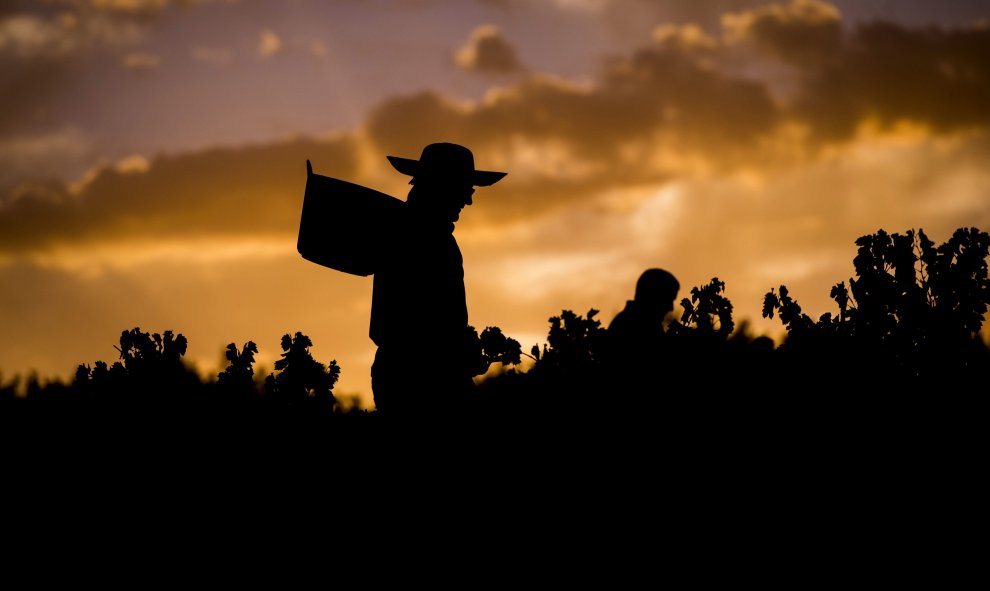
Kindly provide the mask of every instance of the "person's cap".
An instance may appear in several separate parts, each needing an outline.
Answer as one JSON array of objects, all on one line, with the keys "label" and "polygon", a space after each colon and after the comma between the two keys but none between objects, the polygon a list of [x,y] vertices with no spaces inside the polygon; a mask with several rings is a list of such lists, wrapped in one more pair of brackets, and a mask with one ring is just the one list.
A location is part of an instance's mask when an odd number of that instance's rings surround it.
[{"label": "person's cap", "polygon": [[418,160],[393,156],[386,156],[396,170],[415,179],[433,179],[475,186],[490,186],[504,177],[508,173],[475,169],[473,154],[468,148],[457,144],[443,142],[426,145]]}]

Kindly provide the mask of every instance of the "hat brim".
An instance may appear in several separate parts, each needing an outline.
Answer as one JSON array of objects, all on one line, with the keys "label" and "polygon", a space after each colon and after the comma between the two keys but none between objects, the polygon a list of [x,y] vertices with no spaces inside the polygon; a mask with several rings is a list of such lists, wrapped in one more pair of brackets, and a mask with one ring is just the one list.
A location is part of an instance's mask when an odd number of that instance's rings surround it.
[{"label": "hat brim", "polygon": [[[490,186],[497,182],[508,174],[505,172],[474,170],[470,178],[473,186]],[[419,167],[419,161],[417,160],[393,156],[387,156],[388,160],[397,171],[408,176],[416,177]]]}]

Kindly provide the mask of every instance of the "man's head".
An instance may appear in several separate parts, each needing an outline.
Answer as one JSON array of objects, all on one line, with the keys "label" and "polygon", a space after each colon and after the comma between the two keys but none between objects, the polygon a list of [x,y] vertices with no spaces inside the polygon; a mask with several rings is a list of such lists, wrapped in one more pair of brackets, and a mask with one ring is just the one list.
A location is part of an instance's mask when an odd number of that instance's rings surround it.
[{"label": "man's head", "polygon": [[409,181],[415,188],[410,194],[410,202],[414,199],[418,201],[417,205],[436,210],[452,221],[456,221],[462,208],[471,204],[475,186],[490,186],[504,177],[507,173],[475,169],[473,154],[468,148],[457,144],[442,142],[427,145],[423,150],[419,160],[390,156],[386,156],[395,169],[402,173],[414,177]]},{"label": "man's head", "polygon": [[635,293],[635,300],[645,306],[655,309],[665,315],[672,310],[680,288],[679,282],[674,275],[664,269],[652,268],[643,272],[637,281]]}]

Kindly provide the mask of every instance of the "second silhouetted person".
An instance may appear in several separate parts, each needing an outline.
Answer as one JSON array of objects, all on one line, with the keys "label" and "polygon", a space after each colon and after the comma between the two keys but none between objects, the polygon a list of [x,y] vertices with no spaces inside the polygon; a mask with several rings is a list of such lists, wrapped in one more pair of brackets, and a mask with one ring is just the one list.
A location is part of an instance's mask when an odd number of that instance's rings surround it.
[{"label": "second silhouetted person", "polygon": [[666,366],[670,350],[664,324],[665,318],[673,309],[680,287],[679,282],[673,274],[661,268],[650,268],[641,274],[636,285],[634,299],[627,301],[625,307],[612,320],[607,329],[607,368],[622,389],[640,391],[648,389],[659,379],[656,369]]}]

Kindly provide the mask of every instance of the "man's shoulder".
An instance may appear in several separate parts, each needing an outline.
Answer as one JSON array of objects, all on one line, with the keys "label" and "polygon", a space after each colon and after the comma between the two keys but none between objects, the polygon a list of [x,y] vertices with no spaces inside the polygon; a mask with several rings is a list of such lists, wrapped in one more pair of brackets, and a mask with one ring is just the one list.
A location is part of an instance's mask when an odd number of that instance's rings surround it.
[{"label": "man's shoulder", "polygon": [[616,314],[608,325],[608,330],[611,330],[616,327],[621,328],[625,327],[628,324],[633,321],[633,317],[635,314],[635,306],[633,300],[627,300],[625,307]]}]

